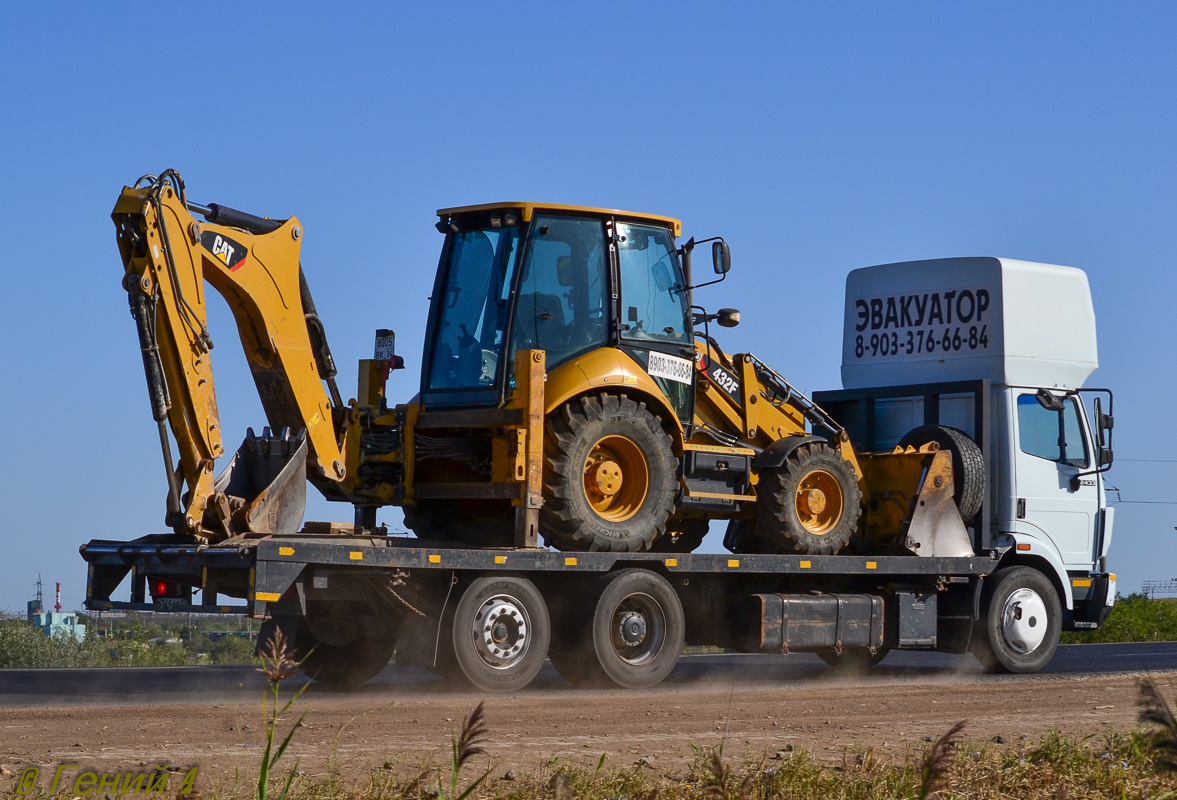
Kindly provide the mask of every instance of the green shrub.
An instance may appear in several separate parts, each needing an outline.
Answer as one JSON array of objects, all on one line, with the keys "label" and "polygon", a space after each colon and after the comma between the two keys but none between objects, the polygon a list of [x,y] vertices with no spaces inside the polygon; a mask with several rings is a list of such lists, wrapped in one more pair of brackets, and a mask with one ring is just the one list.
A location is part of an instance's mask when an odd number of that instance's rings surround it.
[{"label": "green shrub", "polygon": [[0,618],[0,668],[35,668],[80,667],[108,665],[111,661],[99,637],[88,636],[82,642],[70,637],[48,637],[38,628],[27,620],[16,618]]},{"label": "green shrub", "polygon": [[1165,599],[1151,599],[1142,594],[1134,593],[1125,597],[1119,597],[1105,624],[1095,631],[1065,632],[1062,637],[1063,644],[1177,641],[1177,600]]}]

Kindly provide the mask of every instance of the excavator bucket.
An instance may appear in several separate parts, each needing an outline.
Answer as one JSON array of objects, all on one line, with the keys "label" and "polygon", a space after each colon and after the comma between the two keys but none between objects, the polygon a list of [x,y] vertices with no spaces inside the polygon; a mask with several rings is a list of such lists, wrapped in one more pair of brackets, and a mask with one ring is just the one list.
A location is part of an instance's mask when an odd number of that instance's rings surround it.
[{"label": "excavator bucket", "polygon": [[229,536],[248,532],[271,534],[296,533],[300,528],[305,514],[307,445],[305,430],[292,436],[287,428],[275,437],[267,426],[259,438],[250,427],[244,441],[214,484],[215,494],[206,516],[204,528],[222,532]]}]

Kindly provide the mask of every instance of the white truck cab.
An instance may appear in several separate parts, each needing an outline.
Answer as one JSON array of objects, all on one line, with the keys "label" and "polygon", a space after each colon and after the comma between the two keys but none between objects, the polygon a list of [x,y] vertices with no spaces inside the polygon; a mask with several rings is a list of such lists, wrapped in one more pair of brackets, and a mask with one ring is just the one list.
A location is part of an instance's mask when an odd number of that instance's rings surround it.
[{"label": "white truck cab", "polygon": [[[974,550],[1004,549],[1002,562],[1036,568],[1051,578],[1063,607],[1063,629],[1093,628],[1102,623],[1115,600],[1115,577],[1106,571],[1106,557],[1112,534],[1113,511],[1107,504],[1103,474],[1111,465],[1111,392],[1083,387],[1098,365],[1094,311],[1086,274],[1077,268],[1000,258],[969,257],[895,263],[855,270],[847,277],[842,366],[843,392],[818,393],[815,398],[839,408],[857,445],[876,450],[893,448],[912,429],[927,423],[958,428],[979,444],[988,464],[985,507],[972,527]],[[850,398],[857,398],[869,412],[848,412]]]}]

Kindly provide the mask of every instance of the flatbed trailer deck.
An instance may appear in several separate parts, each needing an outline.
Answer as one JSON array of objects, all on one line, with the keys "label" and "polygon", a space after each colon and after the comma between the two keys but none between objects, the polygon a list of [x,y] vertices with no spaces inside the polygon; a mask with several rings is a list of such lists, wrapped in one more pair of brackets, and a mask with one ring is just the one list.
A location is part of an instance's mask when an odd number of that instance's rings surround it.
[{"label": "flatbed trailer deck", "polygon": [[[92,610],[161,611],[244,615],[263,619],[297,641],[313,636],[320,659],[333,657],[335,669],[320,668],[314,677],[335,683],[355,683],[382,669],[394,654],[397,665],[426,666],[444,677],[467,679],[485,690],[516,690],[531,679],[516,676],[515,644],[541,649],[564,676],[577,683],[603,678],[630,688],[656,684],[671,670],[683,644],[713,645],[748,652],[814,651],[834,665],[868,664],[894,648],[965,651],[978,614],[983,578],[996,570],[1003,553],[997,549],[969,557],[933,558],[906,556],[565,552],[544,549],[478,548],[385,535],[306,534],[244,537],[216,545],[199,546],[165,533],[128,542],[93,540],[80,548],[89,568],[86,607]],[[482,613],[509,623],[497,633],[510,647],[498,650],[491,637],[480,644]],[[619,655],[612,672],[584,668],[592,651]],[[474,638],[473,677],[455,654]],[[607,612],[599,610],[614,584],[628,586]],[[112,599],[114,591],[130,577],[130,601]],[[357,672],[337,666],[350,661],[365,666]]]},{"label": "flatbed trailer deck", "polygon": [[[314,534],[253,537],[206,547],[178,540],[173,534],[160,534],[129,541],[93,540],[79,548],[89,567],[86,607],[92,610],[174,611],[197,613],[230,613],[266,618],[306,571],[327,568],[342,575],[397,571],[462,572],[509,572],[553,574],[605,574],[624,567],[652,568],[668,576],[723,575],[731,579],[768,577],[786,581],[834,575],[886,582],[903,579],[932,579],[943,582],[962,577],[982,577],[994,571],[1003,551],[993,550],[972,557],[930,558],[897,555],[883,556],[835,555],[812,556],[764,554],[569,553],[545,549],[478,549],[392,536],[357,536]],[[200,603],[185,603],[167,596],[148,602],[147,575],[204,589]],[[110,596],[129,574],[131,578],[132,601],[111,601]],[[247,605],[219,603],[218,586],[230,590],[234,599],[247,601]]]}]

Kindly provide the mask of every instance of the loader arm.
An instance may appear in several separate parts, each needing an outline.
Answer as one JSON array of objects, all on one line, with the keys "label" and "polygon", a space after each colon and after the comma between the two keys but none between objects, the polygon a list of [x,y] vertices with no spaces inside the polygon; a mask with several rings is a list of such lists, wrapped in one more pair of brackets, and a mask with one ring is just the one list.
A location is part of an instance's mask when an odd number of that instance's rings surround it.
[{"label": "loader arm", "polygon": [[[334,382],[335,369],[300,269],[301,227],[297,219],[268,220],[214,205],[207,208],[187,203],[179,174],[169,170],[156,179],[150,176],[124,188],[112,212],[126,274],[124,284],[138,329],[154,418],[158,424],[168,472],[168,525],[201,538],[222,538],[241,531],[229,518],[252,498],[231,498],[214,486],[214,460],[225,453],[209,354],[213,344],[206,327],[206,281],[225,298],[236,320],[240,339],[270,426],[276,431],[306,432],[306,474],[295,477],[305,494],[305,476],[327,494],[345,477],[344,458],[331,409],[341,404]],[[179,465],[174,466],[164,425],[165,419],[178,445]],[[195,209],[218,224],[197,221],[189,209]],[[181,497],[181,480],[188,491]]]}]

